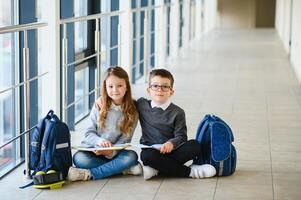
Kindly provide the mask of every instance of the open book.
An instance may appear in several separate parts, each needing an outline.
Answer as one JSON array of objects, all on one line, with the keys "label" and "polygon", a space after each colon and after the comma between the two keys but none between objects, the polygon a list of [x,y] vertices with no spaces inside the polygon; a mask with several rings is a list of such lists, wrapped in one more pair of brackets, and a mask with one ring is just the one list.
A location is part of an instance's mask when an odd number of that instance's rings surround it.
[{"label": "open book", "polygon": [[131,147],[142,148],[152,148],[160,150],[159,149],[161,148],[162,144],[155,144],[150,146],[142,144],[124,143],[126,144],[117,144],[111,147],[95,147],[79,146],[75,146],[71,148],[82,151],[90,151],[94,152],[96,151],[113,150],[120,150]]},{"label": "open book", "polygon": [[160,150],[160,148],[164,145],[162,144],[158,144],[148,145],[140,144],[126,143],[128,144],[132,147],[141,148],[153,148],[159,150]]}]

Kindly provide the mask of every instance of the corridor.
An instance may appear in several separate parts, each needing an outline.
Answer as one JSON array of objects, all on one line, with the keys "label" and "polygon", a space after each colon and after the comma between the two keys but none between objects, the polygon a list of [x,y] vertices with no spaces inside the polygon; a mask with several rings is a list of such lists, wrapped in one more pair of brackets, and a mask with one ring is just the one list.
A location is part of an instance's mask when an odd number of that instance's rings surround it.
[{"label": "corridor", "polygon": [[[252,29],[236,31],[214,31],[193,44],[189,49],[183,49],[178,58],[173,60],[166,68],[174,74],[175,80],[175,94],[172,101],[185,109],[189,138],[193,139],[198,123],[206,113],[213,113],[224,119],[233,130],[238,154],[237,168],[235,174],[229,177],[213,178],[200,180],[173,178],[155,178],[145,182],[142,176],[118,176],[107,179],[96,181],[68,183],[60,190],[39,190],[32,188],[21,190],[17,187],[25,183],[20,177],[23,169],[22,166],[1,180],[1,199],[65,199],[80,200],[84,199],[111,200],[136,200],[180,200],[185,199],[194,200],[284,200],[301,199],[300,187],[301,183],[301,92],[286,53],[277,34],[274,29]],[[72,135],[73,145],[81,139],[84,126],[84,121],[76,127],[76,131]],[[135,98],[145,94],[145,85],[141,84],[133,86]],[[134,142],[138,142],[141,132],[138,126],[134,136]]]}]

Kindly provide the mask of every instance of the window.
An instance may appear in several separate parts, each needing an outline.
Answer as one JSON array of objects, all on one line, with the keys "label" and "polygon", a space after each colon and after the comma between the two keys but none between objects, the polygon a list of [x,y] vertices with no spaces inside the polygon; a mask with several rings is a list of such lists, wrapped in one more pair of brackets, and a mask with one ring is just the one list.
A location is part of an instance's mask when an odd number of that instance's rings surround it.
[{"label": "window", "polygon": [[[145,0],[132,0],[131,5],[132,9],[143,8],[148,8],[141,10],[134,10],[132,14],[133,34],[132,33],[133,39],[132,37],[133,43],[133,51],[132,64],[133,84],[137,81],[146,73],[144,69],[153,68],[155,65],[155,8],[150,7],[155,5],[155,1]],[[145,37],[145,27],[147,27],[147,42],[145,43],[146,38]],[[145,51],[147,51],[147,60],[145,60]],[[147,16],[147,23],[146,25],[145,22],[146,14]]]},{"label": "window", "polygon": [[180,12],[179,17],[179,47],[182,47],[183,43],[183,28],[184,24],[183,11],[183,0],[179,0],[179,5],[180,3],[179,10],[179,14]]},{"label": "window", "polygon": [[89,112],[89,104],[88,100],[89,100],[88,96],[84,96],[85,95],[87,95],[89,91],[89,70],[88,66],[86,66],[76,71],[75,72],[75,102],[78,101],[75,105],[75,122],[79,121],[80,120],[86,116]]},{"label": "window", "polygon": [[[154,68],[155,66],[155,9],[152,9],[151,12],[151,17],[150,26],[151,24],[150,31],[150,51],[149,55],[150,65],[149,63],[150,67],[150,68]],[[152,5],[154,5],[153,3]]]},{"label": "window", "polygon": [[[17,33],[9,33],[7,34],[0,34],[0,91],[10,87],[16,84],[16,79],[18,71],[17,63],[17,59],[18,55],[16,48],[17,42]],[[3,144],[9,140],[16,136],[18,125],[16,121],[17,116],[16,115],[18,107],[14,106],[18,104],[16,104],[17,93],[18,89],[10,90],[0,94],[0,144]],[[20,163],[20,144],[18,140],[6,146],[0,150],[0,177],[2,176],[12,169]],[[15,24],[15,2],[12,0],[6,1],[0,1],[0,27],[10,26]]]},{"label": "window", "polygon": [[[82,52],[88,48],[87,44],[88,22],[86,21],[82,21],[80,22],[76,22],[74,25],[74,35],[75,39],[74,41],[75,49],[75,53],[79,53]],[[88,4],[87,0],[74,0],[74,13],[75,17],[82,16],[87,16],[88,12]]]},{"label": "window", "polygon": [[[79,121],[87,115],[89,114],[89,96],[87,95],[89,92],[89,61],[84,61],[86,62],[75,65],[74,80],[74,103],[75,101],[74,119],[75,123]],[[89,48],[94,48],[89,46],[88,45],[88,38],[89,40],[88,33],[89,35],[88,24],[95,22],[87,21],[74,22],[74,45],[75,61],[83,58],[89,56],[90,53]],[[74,0],[74,17],[84,16],[88,16],[88,0]]]},{"label": "window", "polygon": [[170,54],[170,30],[171,26],[170,24],[171,20],[170,15],[171,17],[171,13],[170,0],[165,0],[165,4],[167,4],[166,22],[166,56],[167,58]]},{"label": "window", "polygon": [[[119,46],[118,36],[119,22],[119,16],[115,15],[116,16],[105,16],[101,18],[101,49],[102,53],[101,58],[101,67],[105,69],[110,66],[115,66],[119,64],[119,56],[118,51],[120,47]],[[118,11],[120,6],[119,5],[119,0],[103,0],[105,1],[101,1],[101,12],[105,13],[107,12],[111,12]]]},{"label": "window", "polygon": [[196,2],[195,0],[191,0],[190,3],[190,17],[189,24],[190,28],[189,33],[189,38],[190,40],[194,38],[195,38],[196,20]]}]

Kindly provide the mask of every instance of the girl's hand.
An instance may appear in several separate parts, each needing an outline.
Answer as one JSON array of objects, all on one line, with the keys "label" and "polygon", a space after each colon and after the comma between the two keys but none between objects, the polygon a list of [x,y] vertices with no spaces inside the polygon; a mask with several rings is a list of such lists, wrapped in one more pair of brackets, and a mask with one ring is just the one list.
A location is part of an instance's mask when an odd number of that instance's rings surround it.
[{"label": "girl's hand", "polygon": [[106,140],[101,142],[98,144],[98,146],[103,147],[112,147],[113,146],[111,142]]},{"label": "girl's hand", "polygon": [[[97,155],[110,156],[114,155],[113,154],[113,150],[101,150],[93,152]],[[111,147],[113,146],[111,142],[106,140],[103,141],[98,144],[98,146],[103,147]]]},{"label": "girl's hand", "polygon": [[171,142],[168,142],[164,143],[162,147],[160,149],[160,153],[165,154],[166,153],[170,153],[173,149],[174,147],[172,143]]},{"label": "girl's hand", "polygon": [[110,158],[113,154],[113,150],[103,150],[99,151],[95,151],[94,153],[97,155],[109,156]]}]

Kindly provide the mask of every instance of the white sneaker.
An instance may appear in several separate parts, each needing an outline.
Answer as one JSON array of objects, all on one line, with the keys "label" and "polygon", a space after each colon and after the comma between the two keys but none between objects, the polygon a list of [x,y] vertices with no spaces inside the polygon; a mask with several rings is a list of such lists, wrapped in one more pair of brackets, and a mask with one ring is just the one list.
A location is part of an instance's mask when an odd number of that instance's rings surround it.
[{"label": "white sneaker", "polygon": [[143,166],[143,175],[145,180],[147,180],[158,174],[158,170],[155,169],[149,166]]},{"label": "white sneaker", "polygon": [[70,167],[68,173],[67,179],[70,181],[79,181],[81,180],[86,181],[91,179],[91,172],[89,170],[85,169],[78,168],[72,167]]},{"label": "white sneaker", "polygon": [[215,176],[216,172],[216,170],[212,165],[208,164],[204,164],[202,165],[192,165],[190,166],[191,170],[189,177],[190,175],[190,177],[199,179],[202,178],[207,178]]},{"label": "white sneaker", "polygon": [[138,175],[142,174],[142,167],[140,163],[137,163],[139,164],[133,166],[128,169],[124,170],[122,173],[125,175]]}]

